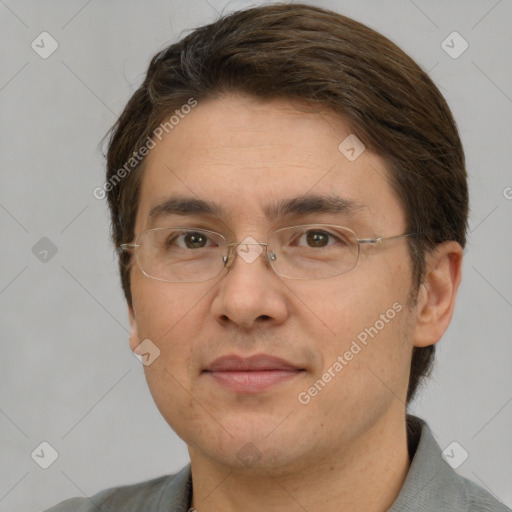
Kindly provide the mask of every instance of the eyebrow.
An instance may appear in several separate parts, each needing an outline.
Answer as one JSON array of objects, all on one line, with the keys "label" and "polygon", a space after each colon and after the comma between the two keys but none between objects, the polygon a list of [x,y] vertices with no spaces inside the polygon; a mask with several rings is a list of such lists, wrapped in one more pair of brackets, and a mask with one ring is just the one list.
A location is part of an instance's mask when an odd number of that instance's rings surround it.
[{"label": "eyebrow", "polygon": [[[267,204],[263,209],[265,215],[270,221],[292,216],[304,216],[316,213],[344,214],[350,216],[368,207],[356,201],[335,195],[305,195],[288,199],[281,199],[273,203]],[[152,208],[149,213],[149,220],[154,220],[160,216],[173,215],[202,215],[220,218],[226,217],[226,212],[221,205],[208,200],[182,196],[170,198]]]},{"label": "eyebrow", "polygon": [[[266,205],[263,209],[265,216],[271,221],[292,216],[305,216],[316,213],[341,214],[351,216],[362,210],[367,209],[365,205],[353,200],[335,195],[305,195],[294,198],[282,199]],[[226,217],[227,213],[222,206],[211,201],[183,196],[168,199],[152,208],[149,213],[149,220],[154,220],[159,217],[170,215],[201,215],[220,218]]]},{"label": "eyebrow", "polygon": [[266,217],[273,220],[292,215],[303,216],[315,213],[344,214],[350,215],[367,208],[359,202],[353,200],[335,195],[326,196],[322,195],[306,195],[294,198],[281,200],[268,205],[263,209]]}]

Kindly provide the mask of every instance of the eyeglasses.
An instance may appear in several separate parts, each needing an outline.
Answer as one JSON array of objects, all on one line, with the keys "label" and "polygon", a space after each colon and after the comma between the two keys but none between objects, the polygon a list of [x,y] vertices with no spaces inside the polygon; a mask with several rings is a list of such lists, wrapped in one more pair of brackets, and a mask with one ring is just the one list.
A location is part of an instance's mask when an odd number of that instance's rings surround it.
[{"label": "eyeglasses", "polygon": [[265,250],[266,259],[271,268],[280,276],[292,279],[321,279],[340,275],[350,271],[357,265],[361,244],[371,244],[379,246],[385,241],[415,235],[414,233],[368,239],[358,239],[354,232],[348,228],[329,224],[310,224],[283,228],[269,234],[266,243],[257,241],[249,237],[242,242],[228,243],[223,235],[209,230],[178,226],[166,228],[157,228],[148,230],[139,235],[134,242],[120,245],[118,249],[119,253],[134,251],[137,263],[141,271],[149,278],[167,282],[201,282],[216,278],[225,270],[230,268],[234,260],[235,250],[248,263],[253,261]]}]

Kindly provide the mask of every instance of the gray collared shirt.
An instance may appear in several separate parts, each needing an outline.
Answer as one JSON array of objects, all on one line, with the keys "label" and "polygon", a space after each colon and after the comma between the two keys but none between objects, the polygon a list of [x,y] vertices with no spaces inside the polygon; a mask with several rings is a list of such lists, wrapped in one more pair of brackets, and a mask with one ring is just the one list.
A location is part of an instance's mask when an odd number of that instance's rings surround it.
[{"label": "gray collared shirt", "polygon": [[[427,424],[422,420],[413,416],[408,416],[408,442],[412,461],[407,475],[399,494],[388,512],[510,512],[509,508],[502,504],[488,492],[471,481],[457,474],[445,461],[441,455],[441,450]],[[188,512],[190,507],[192,488],[190,464],[175,475],[169,475],[132,485],[108,489],[88,498],[76,498],[65,501],[45,512]]]}]

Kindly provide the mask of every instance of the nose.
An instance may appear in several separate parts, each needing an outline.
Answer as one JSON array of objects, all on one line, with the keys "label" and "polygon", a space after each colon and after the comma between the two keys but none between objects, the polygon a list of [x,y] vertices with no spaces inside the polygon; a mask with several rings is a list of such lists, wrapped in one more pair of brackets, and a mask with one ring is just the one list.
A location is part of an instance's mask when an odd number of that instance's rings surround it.
[{"label": "nose", "polygon": [[278,324],[285,321],[288,315],[288,306],[285,294],[287,288],[283,286],[277,275],[273,272],[265,255],[268,244],[251,239],[237,243],[229,244],[230,250],[225,264],[229,271],[221,279],[217,293],[212,304],[212,312],[222,323],[231,322],[246,329],[265,322],[267,325],[271,323]]}]

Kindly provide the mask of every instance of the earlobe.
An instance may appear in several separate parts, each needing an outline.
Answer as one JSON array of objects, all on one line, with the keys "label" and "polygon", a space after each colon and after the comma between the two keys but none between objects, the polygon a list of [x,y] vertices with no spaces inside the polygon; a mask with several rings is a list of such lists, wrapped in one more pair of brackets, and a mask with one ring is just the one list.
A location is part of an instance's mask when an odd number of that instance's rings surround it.
[{"label": "earlobe", "polygon": [[132,305],[128,306],[128,310],[130,326],[129,344],[131,350],[134,351],[136,347],[140,344],[137,325],[134,310]]},{"label": "earlobe", "polygon": [[461,247],[457,242],[449,241],[437,246],[437,249],[427,256],[427,274],[420,288],[418,295],[416,324],[414,338],[414,346],[421,347],[432,345],[439,341],[446,330],[452,318],[458,289],[462,275],[462,268],[463,252]]}]

